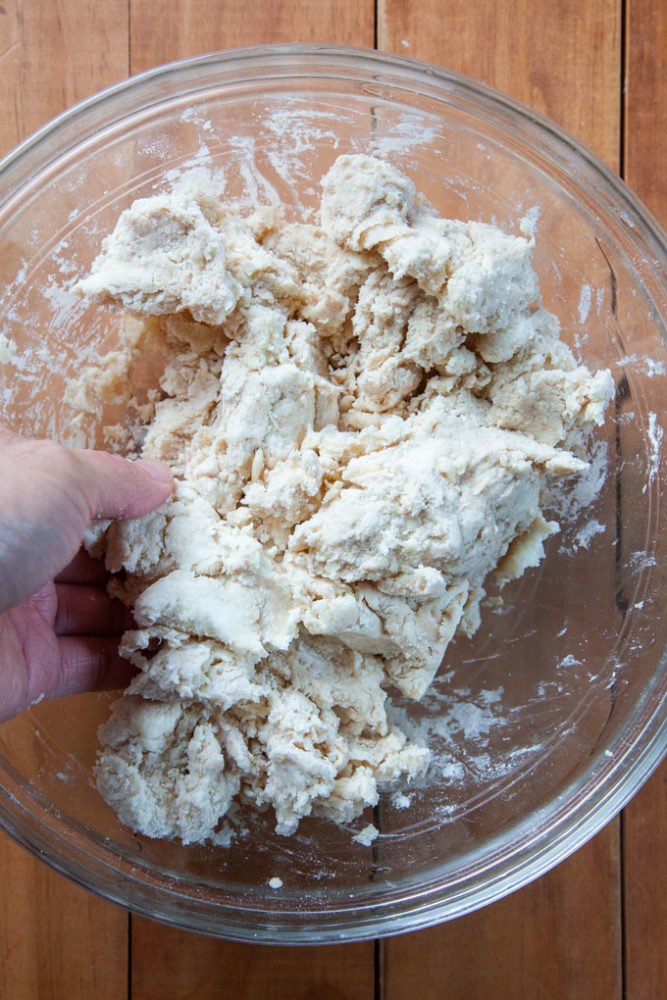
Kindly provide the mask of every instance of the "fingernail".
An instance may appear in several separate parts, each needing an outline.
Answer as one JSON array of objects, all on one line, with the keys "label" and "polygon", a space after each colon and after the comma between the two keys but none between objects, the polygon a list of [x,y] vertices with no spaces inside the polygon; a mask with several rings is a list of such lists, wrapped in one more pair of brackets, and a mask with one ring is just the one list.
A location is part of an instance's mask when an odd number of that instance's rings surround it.
[{"label": "fingernail", "polygon": [[138,464],[155,480],[164,484],[170,483],[174,480],[172,473],[168,466],[161,462],[150,459],[138,459]]}]

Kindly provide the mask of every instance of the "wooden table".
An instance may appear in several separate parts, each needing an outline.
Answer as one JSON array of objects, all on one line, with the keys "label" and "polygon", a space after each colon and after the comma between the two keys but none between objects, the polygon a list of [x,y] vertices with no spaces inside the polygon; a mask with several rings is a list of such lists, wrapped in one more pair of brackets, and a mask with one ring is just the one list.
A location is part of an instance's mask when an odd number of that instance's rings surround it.
[{"label": "wooden table", "polygon": [[[482,911],[436,928],[375,943],[300,949],[239,946],[185,933],[136,917],[77,888],[0,836],[0,999],[51,998],[55,1000],[201,1000],[223,997],[227,1000],[414,1000],[548,1000],[659,1000],[667,995],[667,773],[664,765],[627,809],[589,844],[539,881]],[[590,146],[638,192],[664,224],[667,220],[667,112],[666,108],[667,4],[660,0],[244,0],[2,0],[0,11],[3,98],[0,108],[0,152],[4,152],[61,110],[105,86],[160,63],[214,49],[271,42],[312,41],[372,46],[442,64],[488,82],[546,113]]]}]

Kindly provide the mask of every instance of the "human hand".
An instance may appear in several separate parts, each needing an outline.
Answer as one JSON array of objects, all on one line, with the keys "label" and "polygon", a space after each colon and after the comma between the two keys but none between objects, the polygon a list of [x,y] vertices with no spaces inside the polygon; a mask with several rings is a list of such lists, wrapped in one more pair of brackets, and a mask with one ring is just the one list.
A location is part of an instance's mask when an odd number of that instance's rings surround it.
[{"label": "human hand", "polygon": [[121,686],[131,677],[131,666],[118,655],[118,638],[132,622],[126,609],[107,595],[104,586],[107,576],[102,565],[79,550],[86,530],[94,518],[134,518],[149,512],[168,498],[174,485],[167,466],[148,460],[129,461],[106,452],[66,448],[51,441],[34,440],[0,429],[0,723],[42,698],[53,698],[82,691]]}]

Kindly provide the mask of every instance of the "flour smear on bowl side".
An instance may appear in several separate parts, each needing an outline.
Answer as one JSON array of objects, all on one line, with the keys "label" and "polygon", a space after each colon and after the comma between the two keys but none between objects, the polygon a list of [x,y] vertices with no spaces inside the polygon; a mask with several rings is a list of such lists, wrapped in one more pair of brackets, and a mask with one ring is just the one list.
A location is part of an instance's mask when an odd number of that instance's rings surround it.
[{"label": "flour smear on bowl side", "polygon": [[[418,700],[427,690],[453,636],[477,631],[486,577],[510,580],[543,559],[543,541],[559,527],[545,512],[555,488],[588,469],[586,443],[590,428],[601,423],[613,390],[611,375],[579,367],[560,337],[558,320],[539,305],[538,281],[531,263],[534,234],[514,237],[486,224],[441,219],[405,176],[379,158],[341,155],[323,179],[320,215],[315,224],[288,222],[274,206],[244,212],[189,184],[136,202],[122,214],[78,292],[93,301],[120,306],[127,315],[120,347],[68,388],[71,406],[122,404],[127,419],[105,429],[107,440],[126,453],[167,461],[176,475],[175,494],[159,510],[139,520],[96,524],[87,542],[115,573],[111,589],[133,609],[138,628],[124,636],[122,650],[140,671],[101,729],[97,785],[124,823],[149,836],[226,843],[232,837],[237,803],[273,807],[277,832],[289,835],[311,813],[345,825],[378,801],[379,793],[418,779],[429,766],[429,749],[413,742],[387,716],[388,689]],[[162,359],[154,385],[138,387],[148,359]]]}]

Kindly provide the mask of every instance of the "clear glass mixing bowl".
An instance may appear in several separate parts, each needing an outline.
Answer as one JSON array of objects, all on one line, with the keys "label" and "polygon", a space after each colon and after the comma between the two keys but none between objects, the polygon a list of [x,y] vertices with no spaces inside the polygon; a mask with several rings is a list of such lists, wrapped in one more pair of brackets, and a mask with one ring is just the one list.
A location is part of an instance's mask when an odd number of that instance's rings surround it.
[{"label": "clear glass mixing bowl", "polygon": [[[606,479],[593,507],[548,543],[547,560],[504,590],[504,608],[488,606],[475,639],[453,643],[434,689],[419,706],[398,705],[430,738],[435,760],[426,783],[405,801],[385,799],[370,817],[382,832],[371,848],[352,842],[350,832],[309,820],[292,839],[275,835],[269,814],[248,818],[249,835],[228,849],[147,840],[122,827],[99,796],[92,780],[97,725],[108,715],[109,696],[94,695],[42,704],[0,728],[0,821],[13,837],[55,868],[109,899],[166,922],[232,939],[282,943],[353,940],[422,927],[487,904],[543,873],[591,837],[622,807],[659,762],[667,745],[665,632],[665,532],[659,525],[667,478],[659,452],[665,393],[665,243],[655,222],[627,189],[595,157],[537,114],[468,79],[415,61],[353,49],[282,46],[214,54],[151,71],[78,105],[23,144],[0,166],[0,235],[4,279],[0,330],[7,339],[1,371],[0,418],[16,429],[84,445],[96,442],[95,427],[76,423],[62,402],[65,378],[80,371],[90,352],[114,346],[116,320],[70,295],[69,287],[87,268],[120,211],[135,198],[160,189],[186,170],[212,172],[231,198],[281,202],[296,216],[317,202],[318,182],[337,154],[350,151],[377,152],[404,169],[444,215],[495,222],[515,233],[524,213],[540,210],[535,260],[546,306],[560,315],[564,337],[588,366],[612,368],[616,399],[596,446],[599,460],[606,450]],[[283,880],[279,891],[267,884],[274,875]]]}]

